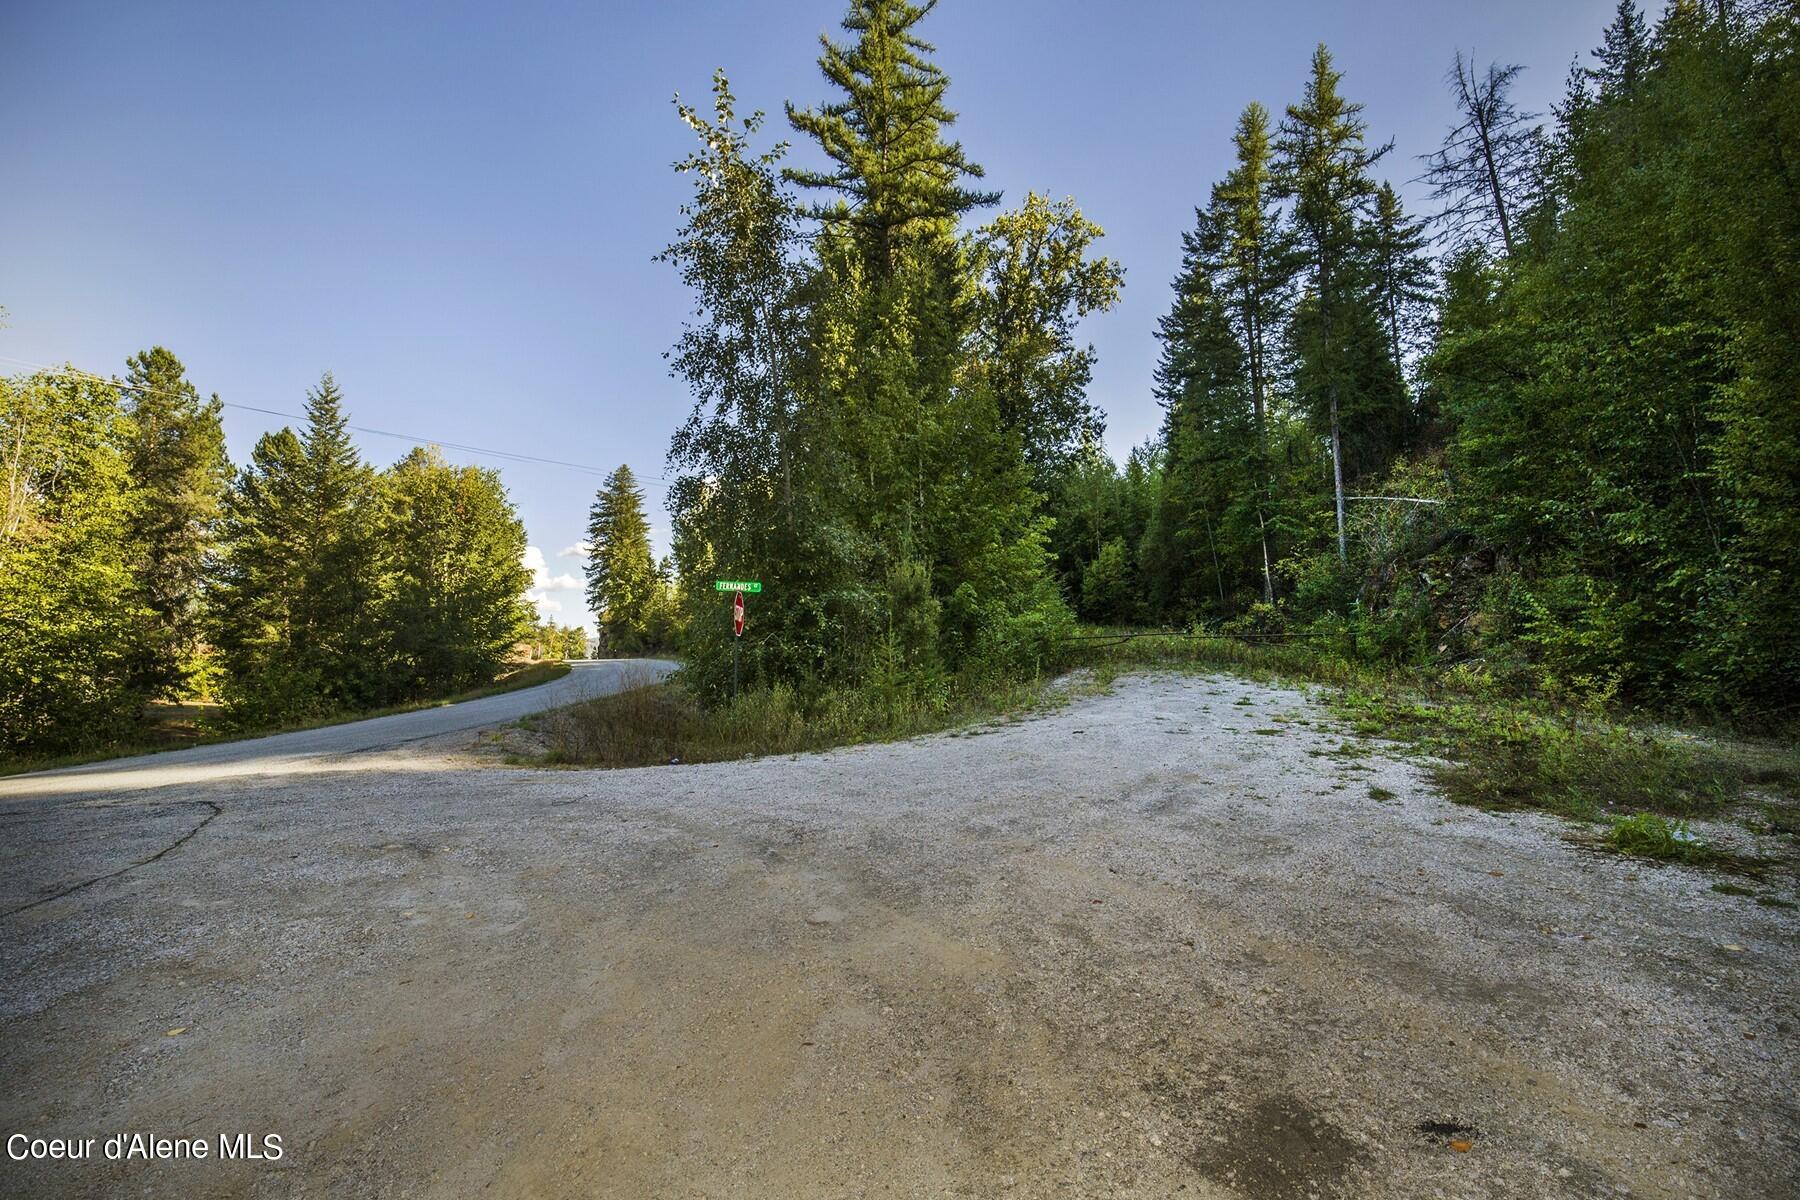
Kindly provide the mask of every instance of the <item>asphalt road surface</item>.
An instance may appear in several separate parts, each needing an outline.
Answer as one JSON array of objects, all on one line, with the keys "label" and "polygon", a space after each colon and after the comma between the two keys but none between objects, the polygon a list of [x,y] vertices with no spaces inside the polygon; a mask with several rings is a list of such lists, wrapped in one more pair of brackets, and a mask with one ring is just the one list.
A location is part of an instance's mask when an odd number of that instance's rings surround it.
[{"label": "asphalt road surface", "polygon": [[[261,762],[261,772],[103,791],[124,767],[74,776],[94,791],[0,799],[0,1135],[96,1140],[89,1160],[0,1160],[0,1197],[887,1197],[1391,1198],[1792,1197],[1800,1169],[1794,1065],[1800,1058],[1800,918],[1711,887],[1721,876],[1595,853],[1550,818],[1457,808],[1415,766],[1360,743],[1302,692],[1229,678],[1154,674],[1019,722],[819,755],[609,772],[511,769],[473,755],[468,731],[389,747],[440,714],[416,714],[314,758]],[[207,1160],[105,1159],[106,1137],[125,1132],[204,1141]],[[220,1139],[280,1137],[279,1160],[220,1160]],[[527,699],[500,696],[488,713],[510,716]]]},{"label": "asphalt road surface", "polygon": [[573,661],[569,674],[538,686],[459,703],[317,728],[9,777],[0,777],[0,800],[37,796],[62,796],[190,784],[232,776],[291,771],[305,763],[395,747],[446,734],[509,723],[534,712],[565,706],[665,676],[677,665],[667,660],[628,659]]}]

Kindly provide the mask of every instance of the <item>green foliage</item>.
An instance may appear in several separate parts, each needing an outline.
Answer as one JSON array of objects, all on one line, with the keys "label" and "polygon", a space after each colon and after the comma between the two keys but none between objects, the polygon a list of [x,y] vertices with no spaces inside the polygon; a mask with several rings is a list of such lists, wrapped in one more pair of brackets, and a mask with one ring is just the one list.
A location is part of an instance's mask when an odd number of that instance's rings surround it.
[{"label": "green foliage", "polygon": [[338,389],[328,373],[307,397],[308,427],[301,436],[286,428],[260,438],[227,498],[221,529],[220,570],[214,598],[214,636],[227,670],[226,702],[238,724],[260,726],[368,705],[376,696],[381,663],[376,616],[379,587],[376,538],[379,510],[374,473],[361,461],[349,439]]},{"label": "green foliage", "polygon": [[1064,595],[1078,607],[1082,604],[1084,572],[1108,542],[1119,538],[1133,554],[1144,537],[1153,513],[1162,473],[1161,453],[1152,446],[1141,447],[1128,458],[1122,471],[1096,442],[1088,442],[1053,477],[1045,509],[1055,522],[1047,536],[1055,576]]},{"label": "green foliage", "polygon": [[[1787,166],[1800,150],[1800,26],[1780,5],[1722,12],[1678,1],[1653,28],[1622,3],[1591,71],[1576,70],[1550,133],[1534,127],[1506,96],[1517,69],[1458,63],[1451,79],[1457,121],[1432,165],[1447,230],[1459,236],[1433,285],[1422,228],[1369,172],[1379,158],[1324,49],[1273,145],[1269,191],[1261,194],[1256,110],[1239,123],[1239,161],[1197,216],[1162,336],[1163,472],[1138,551],[1142,592],[1155,619],[1232,618],[1262,604],[1257,622],[1305,632],[1353,659],[1478,668],[1551,698],[1681,709],[1771,728],[1793,719],[1800,676],[1800,404],[1800,209]],[[1095,560],[1103,539],[1060,564],[1068,578]]]},{"label": "green foliage", "polygon": [[124,393],[129,397],[128,448],[130,472],[135,492],[130,533],[135,549],[134,573],[155,621],[133,640],[139,659],[133,666],[141,687],[153,693],[168,695],[182,692],[184,665],[193,658],[200,640],[201,596],[206,554],[230,475],[217,396],[203,404],[178,359],[160,345],[130,358]]},{"label": "green foliage", "polygon": [[666,633],[660,612],[666,605],[667,582],[653,555],[641,492],[628,465],[621,465],[607,477],[592,507],[587,533],[590,552],[587,569],[589,606],[597,613],[608,650],[625,653],[664,647],[668,642],[657,640]]},{"label": "green foliage", "polygon": [[960,181],[982,177],[983,169],[968,160],[959,143],[943,141],[941,132],[956,120],[944,101],[949,79],[929,57],[934,49],[913,31],[931,8],[895,0],[853,0],[841,26],[855,38],[847,44],[822,38],[821,72],[842,96],[815,109],[786,108],[795,131],[815,141],[834,166],[829,172],[788,168],[784,177],[803,188],[836,193],[838,200],[813,207],[811,216],[849,233],[878,279],[895,271],[906,247],[950,235],[962,213],[997,202],[999,193],[971,190]]},{"label": "green foliage", "polygon": [[1788,167],[1799,145],[1800,57],[1791,13],[1727,19],[1677,3],[1652,34],[1626,4],[1607,33],[1592,91],[1579,78],[1559,115],[1551,198],[1555,221],[1542,230],[1532,254],[1498,267],[1472,255],[1452,264],[1431,374],[1452,432],[1452,464],[1461,480],[1461,508],[1471,531],[1517,571],[1502,595],[1510,621],[1549,675],[1639,701],[1770,720],[1793,710],[1800,671],[1800,582],[1791,566],[1800,559],[1800,404],[1800,369],[1790,351],[1800,330],[1800,218]]},{"label": "green foliage", "polygon": [[[1289,106],[1277,143],[1276,191],[1293,202],[1291,215],[1296,262],[1308,300],[1297,312],[1292,340],[1300,365],[1295,391],[1303,407],[1329,436],[1339,557],[1346,559],[1345,494],[1358,466],[1368,471],[1388,447],[1382,426],[1392,406],[1398,365],[1386,359],[1379,342],[1367,250],[1370,239],[1366,222],[1378,189],[1368,171],[1389,148],[1368,149],[1360,105],[1346,101],[1337,88],[1342,76],[1333,67],[1328,49],[1318,45],[1301,102]],[[1353,442],[1366,452],[1361,462],[1346,463],[1346,426]],[[1364,430],[1370,419],[1379,427]]]},{"label": "green foliage", "polygon": [[1092,347],[1076,348],[1073,333],[1078,319],[1115,306],[1123,285],[1123,269],[1108,258],[1089,258],[1089,250],[1104,233],[1068,199],[1056,202],[1029,192],[1021,209],[998,216],[978,233],[976,266],[985,284],[976,295],[976,326],[982,347],[977,362],[996,398],[1001,426],[1020,440],[1036,486],[1042,490],[1079,447],[1098,441],[1105,419],[1085,398],[1096,354]]},{"label": "green foliage", "polygon": [[328,374],[310,396],[305,433],[286,429],[264,436],[221,500],[226,472],[217,399],[203,404],[172,353],[158,347],[131,358],[127,383],[112,387],[70,369],[0,382],[0,451],[8,480],[0,547],[0,754],[37,761],[166,742],[147,722],[146,702],[173,694],[225,701],[225,722],[236,729],[266,729],[488,685],[529,626],[523,530],[494,472],[449,466],[435,450],[417,450],[380,477],[361,461],[351,443],[339,392]]},{"label": "green foliage", "polygon": [[1086,568],[1082,576],[1081,613],[1088,619],[1111,624],[1126,624],[1135,616],[1133,600],[1133,575],[1131,559],[1123,538],[1115,537],[1103,545],[1099,554]]},{"label": "green foliage", "polygon": [[[1093,354],[1074,345],[1074,321],[1115,301],[1119,269],[1090,251],[1101,232],[1072,205],[1032,197],[972,236],[958,229],[963,215],[998,198],[968,186],[981,172],[943,132],[954,119],[945,101],[947,82],[915,30],[926,9],[878,1],[853,5],[844,23],[850,42],[827,41],[819,65],[838,97],[816,109],[788,108],[795,131],[817,142],[831,169],[777,171],[782,149],[751,150],[762,116],[739,119],[723,76],[715,78],[712,116],[678,108],[703,147],[678,167],[695,185],[682,229],[664,254],[696,296],[696,312],[675,351],[675,368],[694,388],[696,408],[671,445],[671,510],[688,686],[711,703],[729,694],[734,677],[752,691],[783,683],[808,696],[848,686],[926,704],[952,675],[1033,669],[1068,614],[1047,572],[1051,527],[1033,483],[1048,481],[1084,428],[1098,428],[1084,395]],[[733,640],[716,577],[759,578],[766,590],[750,599],[745,637]],[[783,182],[831,197],[803,211]]]},{"label": "green foliage", "polygon": [[84,379],[48,373],[0,381],[0,459],[5,463],[7,491],[0,531],[0,754],[56,754],[125,737],[136,726],[148,696],[135,651],[136,641],[153,620],[135,566],[138,548],[132,537],[135,498],[129,473],[133,432],[114,388]]},{"label": "green foliage", "polygon": [[495,471],[452,466],[433,448],[414,450],[379,478],[378,570],[383,581],[375,617],[383,639],[381,700],[385,703],[442,694],[490,682],[529,627],[531,613],[523,595],[531,580],[522,562],[527,537]]},{"label": "green foliage", "polygon": [[1486,808],[1542,809],[1586,820],[1608,819],[1617,814],[1653,813],[1676,818],[1717,817],[1754,788],[1775,785],[1792,790],[1800,780],[1800,765],[1791,748],[1701,741],[1649,726],[1621,722],[1575,703],[1499,697],[1466,690],[1473,677],[1466,677],[1462,689],[1438,685],[1429,697],[1371,677],[1333,702],[1361,734],[1409,742],[1443,763],[1432,770],[1453,800]]},{"label": "green foliage", "polygon": [[260,728],[426,698],[488,683],[529,628],[531,612],[521,597],[530,580],[521,563],[526,536],[495,472],[450,466],[435,450],[417,449],[380,476],[361,461],[348,436],[341,394],[328,374],[308,398],[306,433],[284,429],[261,438],[226,498],[212,599],[213,638],[225,670],[226,719],[239,728]]},{"label": "green foliage", "polygon": [[1705,861],[1712,856],[1712,849],[1706,842],[1692,833],[1686,822],[1666,820],[1648,812],[1613,819],[1606,835],[1606,843],[1614,850],[1631,855],[1689,862]]},{"label": "green foliage", "polygon": [[580,626],[561,627],[552,621],[533,625],[524,640],[530,645],[533,659],[584,659],[589,657],[589,641],[586,630]]},{"label": "green foliage", "polygon": [[740,760],[747,756],[801,753],[846,745],[903,738],[1024,711],[1050,702],[1036,678],[1005,680],[944,679],[931,688],[860,686],[852,688],[799,689],[780,681],[710,705],[701,705],[692,690],[674,682],[640,686],[528,719],[546,742],[542,763],[622,767]]}]

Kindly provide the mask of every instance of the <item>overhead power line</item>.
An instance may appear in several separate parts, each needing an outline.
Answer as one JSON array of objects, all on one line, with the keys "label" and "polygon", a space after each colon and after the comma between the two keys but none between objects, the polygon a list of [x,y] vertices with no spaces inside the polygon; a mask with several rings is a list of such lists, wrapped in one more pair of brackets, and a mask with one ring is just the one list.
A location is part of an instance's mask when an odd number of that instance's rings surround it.
[{"label": "overhead power line", "polygon": [[[554,466],[602,477],[611,473],[607,468],[440,439],[346,423],[346,427],[357,432],[396,439],[423,446],[433,446],[520,463]],[[180,398],[175,394],[80,370],[67,365],[59,366],[37,363],[1,354],[0,361],[43,372],[79,378],[128,391],[145,392]],[[305,415],[219,399],[220,406],[296,421],[306,421]],[[640,475],[639,478],[667,482],[665,478],[658,475]]]}]

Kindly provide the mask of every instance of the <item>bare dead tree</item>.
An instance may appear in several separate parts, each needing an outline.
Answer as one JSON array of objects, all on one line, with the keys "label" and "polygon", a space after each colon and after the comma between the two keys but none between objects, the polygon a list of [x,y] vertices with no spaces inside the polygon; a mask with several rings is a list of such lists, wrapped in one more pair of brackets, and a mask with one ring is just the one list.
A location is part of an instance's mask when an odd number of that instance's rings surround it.
[{"label": "bare dead tree", "polygon": [[1518,212],[1531,200],[1537,165],[1536,114],[1520,112],[1510,99],[1511,86],[1522,66],[1492,64],[1478,74],[1472,55],[1466,60],[1459,50],[1447,78],[1461,122],[1449,131],[1441,148],[1424,158],[1427,168],[1422,179],[1434,185],[1433,198],[1444,203],[1436,219],[1456,242],[1502,242],[1509,257],[1514,251]]}]

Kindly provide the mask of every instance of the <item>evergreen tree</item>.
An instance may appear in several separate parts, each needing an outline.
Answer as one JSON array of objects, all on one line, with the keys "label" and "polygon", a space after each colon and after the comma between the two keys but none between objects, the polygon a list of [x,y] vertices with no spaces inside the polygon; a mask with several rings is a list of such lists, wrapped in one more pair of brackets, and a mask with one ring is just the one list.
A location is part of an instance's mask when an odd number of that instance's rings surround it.
[{"label": "evergreen tree", "polygon": [[1289,240],[1274,206],[1271,146],[1267,110],[1254,102],[1242,113],[1233,139],[1237,160],[1232,170],[1213,191],[1209,213],[1186,242],[1185,273],[1209,272],[1214,278],[1208,282],[1234,328],[1247,377],[1251,417],[1250,443],[1242,449],[1253,489],[1265,604],[1274,602],[1274,512],[1277,502],[1272,490],[1269,433],[1277,344],[1288,304],[1293,268]]},{"label": "evergreen tree", "polygon": [[833,539],[845,568],[833,587],[815,594],[840,630],[831,666],[857,677],[894,659],[882,646],[895,628],[920,629],[920,622],[893,613],[895,599],[916,595],[913,580],[929,579],[931,603],[920,609],[927,624],[941,615],[941,662],[994,654],[1034,661],[1039,650],[1029,647],[1062,613],[1046,571],[1047,522],[1038,515],[1020,429],[1008,425],[992,380],[968,361],[978,322],[978,255],[955,235],[959,216],[998,197],[963,186],[981,172],[942,131],[954,118],[944,101],[948,78],[926,57],[932,50],[913,30],[928,8],[871,0],[854,4],[843,26],[857,38],[845,47],[827,41],[820,68],[844,96],[816,111],[789,110],[796,129],[813,137],[838,168],[830,174],[789,171],[787,177],[802,187],[837,191],[840,203],[813,210],[821,220],[811,333],[815,354],[806,388],[823,414],[819,482],[831,498]]},{"label": "evergreen tree", "polygon": [[836,193],[839,199],[816,206],[811,214],[830,225],[845,227],[863,250],[868,268],[880,278],[892,273],[906,244],[950,235],[962,213],[997,202],[999,193],[973,190],[962,181],[982,178],[983,168],[969,161],[959,143],[943,141],[941,131],[956,121],[944,98],[949,79],[929,57],[935,48],[919,38],[914,29],[936,4],[917,5],[898,0],[853,0],[841,27],[855,39],[843,44],[822,36],[821,71],[843,97],[814,109],[786,108],[795,131],[814,140],[834,165],[829,171],[790,168],[783,174],[798,187]]},{"label": "evergreen tree", "polygon": [[1185,236],[1182,268],[1174,284],[1175,302],[1157,326],[1162,348],[1156,372],[1156,395],[1165,410],[1161,439],[1167,451],[1157,533],[1164,543],[1155,556],[1187,583],[1161,587],[1162,594],[1181,597],[1187,607],[1222,612],[1233,606],[1244,583],[1268,597],[1273,583],[1263,564],[1267,519],[1261,505],[1267,491],[1258,417],[1244,347],[1222,294],[1218,252],[1227,242],[1228,203],[1197,211],[1196,230]]},{"label": "evergreen tree", "polygon": [[339,390],[328,373],[307,399],[308,427],[302,436],[287,428],[261,438],[227,498],[222,529],[215,635],[227,670],[227,698],[240,724],[267,724],[302,715],[368,706],[378,693],[387,648],[378,625],[377,508],[373,473],[361,460],[349,438]]},{"label": "evergreen tree", "polygon": [[934,49],[914,32],[929,8],[890,0],[855,0],[842,24],[856,39],[846,45],[823,39],[820,71],[843,95],[815,110],[787,109],[795,131],[812,138],[835,167],[829,173],[788,168],[783,176],[800,187],[837,195],[810,211],[821,223],[819,285],[830,297],[815,313],[814,343],[822,347],[815,384],[823,400],[843,413],[835,433],[849,460],[841,486],[855,489],[858,535],[872,553],[853,572],[865,585],[885,578],[898,562],[928,560],[933,533],[943,519],[939,481],[962,472],[952,463],[966,447],[953,441],[957,427],[970,428],[969,414],[957,411],[959,399],[979,405],[983,400],[954,390],[973,315],[965,301],[969,256],[955,240],[957,220],[967,211],[996,202],[998,195],[963,186],[983,173],[942,131],[956,119],[944,101],[949,79],[928,57]]},{"label": "evergreen tree", "polygon": [[1800,143],[1800,44],[1792,19],[1761,13],[1721,22],[1691,3],[1675,3],[1651,37],[1627,3],[1606,33],[1592,93],[1581,83],[1558,110],[1554,224],[1533,259],[1502,270],[1467,262],[1453,270],[1432,370],[1456,433],[1451,448],[1467,525],[1516,568],[1498,589],[1496,621],[1560,687],[1723,711],[1791,712],[1800,671],[1800,641],[1790,616],[1800,603],[1790,564],[1800,552],[1800,507],[1793,463],[1800,460],[1800,378],[1790,349],[1800,331],[1800,225],[1788,168]]},{"label": "evergreen tree", "polygon": [[130,398],[130,472],[138,495],[131,520],[131,536],[136,548],[135,573],[154,621],[135,642],[139,655],[134,670],[140,687],[155,694],[169,694],[181,681],[183,663],[191,658],[198,640],[202,582],[206,554],[230,472],[225,452],[218,397],[203,404],[176,357],[160,345],[130,358],[124,391]]},{"label": "evergreen tree", "polygon": [[302,671],[293,648],[294,610],[303,586],[304,452],[300,439],[290,428],[261,436],[228,493],[221,524],[220,559],[214,586],[211,635],[226,670],[225,695],[243,725],[269,723],[319,708],[320,678]]},{"label": "evergreen tree", "polygon": [[1342,74],[1334,69],[1329,51],[1321,44],[1315,51],[1310,75],[1300,104],[1288,106],[1278,142],[1277,192],[1293,199],[1293,223],[1311,297],[1313,317],[1307,348],[1313,356],[1302,391],[1315,410],[1323,414],[1330,440],[1338,556],[1347,563],[1344,499],[1346,493],[1342,445],[1346,389],[1354,385],[1344,326],[1367,287],[1365,220],[1377,190],[1368,170],[1391,146],[1369,149],[1365,143],[1366,124],[1359,116],[1363,106],[1345,101],[1338,90]]},{"label": "evergreen tree", "polygon": [[610,649],[629,651],[646,647],[649,618],[663,585],[649,542],[649,526],[643,511],[642,494],[628,465],[622,465],[606,478],[591,510],[587,536],[590,552],[587,569],[589,606],[598,616]]},{"label": "evergreen tree", "polygon": [[1427,252],[1429,241],[1424,220],[1409,220],[1394,187],[1384,180],[1378,191],[1370,230],[1369,265],[1381,322],[1386,336],[1388,356],[1402,371],[1423,340],[1423,322],[1427,318],[1433,293],[1435,267]]},{"label": "evergreen tree", "polygon": [[1643,16],[1632,0],[1618,0],[1614,19],[1604,31],[1602,44],[1592,52],[1598,64],[1587,73],[1597,83],[1601,97],[1606,100],[1629,99],[1636,91],[1649,65],[1650,49],[1648,32]]},{"label": "evergreen tree", "polygon": [[328,371],[305,404],[309,424],[301,439],[304,454],[306,537],[302,544],[304,573],[294,629],[295,644],[304,659],[317,663],[333,699],[353,703],[362,702],[379,666],[369,653],[377,635],[372,625],[376,598],[377,508],[374,471],[361,460],[348,433],[341,392]]},{"label": "evergreen tree", "polygon": [[[981,171],[945,133],[955,119],[946,101],[948,81],[917,29],[929,6],[858,0],[844,20],[847,41],[825,40],[820,68],[837,95],[816,109],[788,108],[791,125],[820,146],[826,169],[775,171],[781,148],[759,155],[748,147],[759,117],[739,121],[721,78],[711,119],[680,109],[703,148],[680,166],[696,185],[681,231],[666,255],[697,295],[696,315],[677,347],[676,369],[695,390],[696,410],[671,446],[671,517],[692,686],[710,698],[724,694],[732,677],[732,641],[710,581],[718,575],[761,578],[767,599],[741,645],[747,684],[866,685],[923,698],[940,694],[946,670],[1031,667],[1068,614],[1048,573],[1049,524],[1032,484],[1045,486],[1083,427],[1098,428],[1084,395],[1092,355],[1074,344],[1073,325],[1083,313],[1109,306],[1118,288],[1118,268],[1089,252],[1100,231],[1072,205],[1035,198],[976,234],[961,231],[961,218],[998,198],[976,187]],[[803,213],[783,185],[825,197]]]}]

